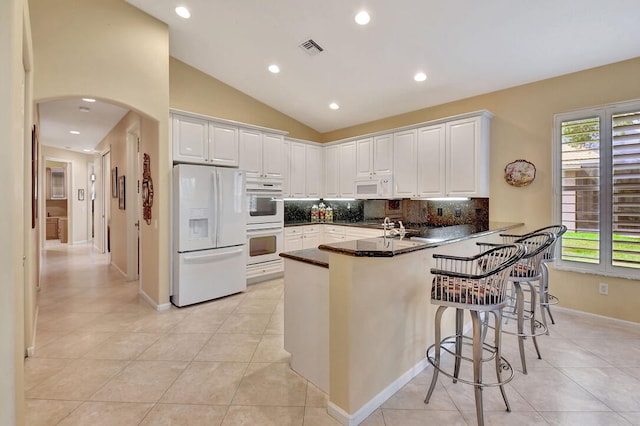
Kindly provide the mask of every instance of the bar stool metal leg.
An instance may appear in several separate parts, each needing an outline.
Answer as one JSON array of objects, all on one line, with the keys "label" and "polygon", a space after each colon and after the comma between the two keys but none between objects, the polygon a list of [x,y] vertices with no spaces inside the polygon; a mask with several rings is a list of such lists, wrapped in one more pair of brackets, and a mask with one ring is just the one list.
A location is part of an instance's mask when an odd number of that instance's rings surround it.
[{"label": "bar stool metal leg", "polygon": [[[496,349],[495,364],[497,379],[497,383],[503,383],[502,376],[503,363],[501,355],[502,321],[502,310],[492,312],[494,316],[494,330],[495,334],[494,338],[494,342]],[[506,406],[506,411],[511,412],[510,405],[504,388],[504,384],[499,386],[504,401]]]},{"label": "bar stool metal leg", "polygon": [[481,341],[482,331],[478,311],[470,311],[472,321],[473,333],[473,356],[474,386],[474,390],[476,406],[477,423],[480,425],[484,424],[483,410],[482,379],[482,360],[483,342]]},{"label": "bar stool metal leg", "polygon": [[424,401],[427,405],[428,404],[436,385],[440,368],[440,361],[441,343],[441,322],[443,314],[446,309],[446,306],[439,306],[436,312],[435,317],[435,343],[434,366],[434,372],[431,383]]}]

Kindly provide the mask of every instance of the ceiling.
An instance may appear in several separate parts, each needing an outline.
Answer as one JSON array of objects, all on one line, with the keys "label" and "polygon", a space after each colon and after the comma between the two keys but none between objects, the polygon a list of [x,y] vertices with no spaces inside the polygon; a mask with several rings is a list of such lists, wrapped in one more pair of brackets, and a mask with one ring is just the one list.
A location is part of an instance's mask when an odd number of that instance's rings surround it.
[{"label": "ceiling", "polygon": [[[488,1],[436,0],[324,0],[320,3],[307,0],[126,0],[169,25],[171,55],[320,132],[325,132],[501,89],[640,56],[640,7],[637,0],[538,0],[534,1],[494,0]],[[79,151],[92,150],[126,113],[126,109],[99,101],[89,104],[77,98],[40,103],[40,140],[42,144]],[[311,57],[297,46],[310,37],[325,50]],[[353,20],[359,10],[367,10],[371,16],[370,24],[360,27]],[[177,16],[173,9],[179,5],[188,6],[192,17],[186,20]],[[427,74],[427,80],[419,83],[412,79],[418,70]],[[275,63],[281,68],[280,74],[271,74],[266,68]],[[338,111],[328,108],[331,101],[340,104]],[[69,130],[80,130],[80,135],[70,135]],[[89,112],[80,112],[80,106],[91,108]]]},{"label": "ceiling", "polygon": [[[87,153],[92,153],[94,149],[129,110],[112,104],[99,101],[87,102],[79,98],[68,99],[44,102],[39,104],[40,127],[39,134],[39,141],[43,145]],[[76,131],[80,134],[71,134],[70,131]]]},{"label": "ceiling", "polygon": [[[640,56],[640,7],[637,0],[545,0],[527,1],[505,0],[478,1],[460,0],[325,0],[318,2],[307,0],[126,0],[131,4],[169,25],[171,55],[305,124],[321,133],[476,95]],[[309,56],[297,46],[310,37],[325,50],[316,56]],[[363,8],[371,14],[371,22],[365,26],[356,25],[354,15]],[[179,18],[173,9],[181,4],[191,11],[191,19]],[[427,74],[427,80],[418,84],[412,77],[418,70]],[[267,67],[275,62],[282,71],[276,75],[268,72]],[[328,109],[331,102],[340,104],[339,110]]]}]

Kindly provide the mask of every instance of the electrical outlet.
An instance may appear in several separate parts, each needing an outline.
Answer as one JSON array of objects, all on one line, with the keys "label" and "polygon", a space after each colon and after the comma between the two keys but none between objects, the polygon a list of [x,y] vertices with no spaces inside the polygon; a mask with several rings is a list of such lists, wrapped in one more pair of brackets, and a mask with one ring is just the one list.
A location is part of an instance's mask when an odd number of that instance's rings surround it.
[{"label": "electrical outlet", "polygon": [[599,283],[599,294],[604,295],[608,295],[608,284],[606,283]]},{"label": "electrical outlet", "polygon": [[460,208],[456,208],[455,211],[455,217],[461,217],[461,210]]},{"label": "electrical outlet", "polygon": [[443,214],[443,209],[439,207],[438,209],[437,207],[437,216],[442,216]]}]

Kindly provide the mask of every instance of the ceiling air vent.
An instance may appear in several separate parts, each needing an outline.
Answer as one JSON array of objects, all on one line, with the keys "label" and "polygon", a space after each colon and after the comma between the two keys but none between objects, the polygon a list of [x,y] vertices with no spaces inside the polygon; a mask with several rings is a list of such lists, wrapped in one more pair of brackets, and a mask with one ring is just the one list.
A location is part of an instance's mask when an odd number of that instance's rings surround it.
[{"label": "ceiling air vent", "polygon": [[299,47],[310,56],[314,56],[322,52],[323,52],[324,49],[312,39],[308,39],[299,44]]}]

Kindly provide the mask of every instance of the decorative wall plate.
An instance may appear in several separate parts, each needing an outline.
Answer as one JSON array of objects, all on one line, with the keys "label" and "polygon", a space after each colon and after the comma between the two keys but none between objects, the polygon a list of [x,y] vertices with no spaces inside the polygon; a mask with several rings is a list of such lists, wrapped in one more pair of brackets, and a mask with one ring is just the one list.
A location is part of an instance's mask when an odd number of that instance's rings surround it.
[{"label": "decorative wall plate", "polygon": [[536,173],[536,169],[534,164],[525,160],[520,159],[506,165],[505,170],[505,179],[507,183],[513,186],[520,187],[529,185],[530,183],[534,181]]}]

